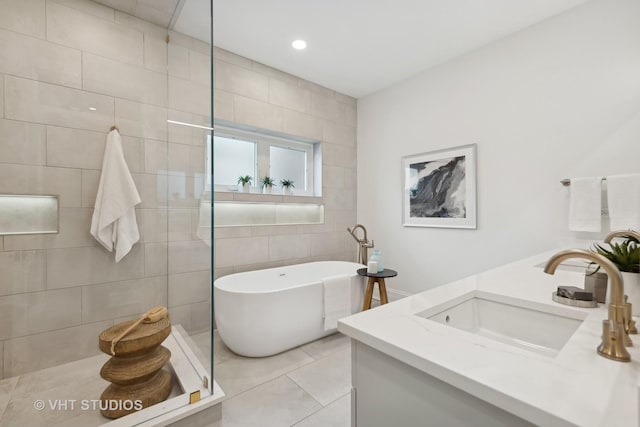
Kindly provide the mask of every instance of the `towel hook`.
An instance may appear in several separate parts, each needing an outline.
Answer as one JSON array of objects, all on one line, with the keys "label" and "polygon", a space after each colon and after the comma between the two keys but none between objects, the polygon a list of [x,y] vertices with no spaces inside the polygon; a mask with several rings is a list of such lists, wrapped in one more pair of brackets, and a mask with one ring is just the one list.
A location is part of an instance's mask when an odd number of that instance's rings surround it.
[{"label": "towel hook", "polygon": [[111,131],[115,130],[119,132],[119,130],[117,126],[113,125],[112,127],[111,125],[110,131]]}]

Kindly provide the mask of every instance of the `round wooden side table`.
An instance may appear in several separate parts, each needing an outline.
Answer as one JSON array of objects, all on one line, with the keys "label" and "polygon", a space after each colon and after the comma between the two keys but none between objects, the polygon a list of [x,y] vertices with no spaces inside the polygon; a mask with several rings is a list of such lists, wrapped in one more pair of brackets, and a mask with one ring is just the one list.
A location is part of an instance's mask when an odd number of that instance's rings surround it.
[{"label": "round wooden side table", "polygon": [[374,285],[376,282],[378,283],[381,305],[388,303],[388,298],[386,288],[385,279],[388,278],[397,276],[399,274],[394,270],[385,268],[382,272],[371,274],[367,272],[367,268],[361,268],[357,270],[358,275],[368,277],[368,283],[364,298],[363,311],[370,309],[372,301]]}]

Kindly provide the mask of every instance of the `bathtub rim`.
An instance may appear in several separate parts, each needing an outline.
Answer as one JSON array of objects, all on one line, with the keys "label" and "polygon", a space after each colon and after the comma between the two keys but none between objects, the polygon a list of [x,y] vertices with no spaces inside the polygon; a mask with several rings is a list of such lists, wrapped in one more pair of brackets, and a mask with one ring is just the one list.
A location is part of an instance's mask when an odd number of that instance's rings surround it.
[{"label": "bathtub rim", "polygon": [[352,274],[328,274],[324,278],[342,275],[350,277],[358,276],[356,269],[366,267],[365,265],[350,261],[329,260],[327,261],[316,261],[294,264],[283,266],[260,269],[234,273],[220,277],[214,280],[213,285],[214,292],[219,291],[235,294],[265,294],[281,292],[306,286],[321,284],[322,280],[307,281],[290,285],[285,288],[269,289],[247,290],[242,290],[225,287],[224,280],[234,276],[236,277],[246,275],[251,275],[257,272],[263,272],[312,264],[337,263],[346,264],[350,264],[356,267]]}]

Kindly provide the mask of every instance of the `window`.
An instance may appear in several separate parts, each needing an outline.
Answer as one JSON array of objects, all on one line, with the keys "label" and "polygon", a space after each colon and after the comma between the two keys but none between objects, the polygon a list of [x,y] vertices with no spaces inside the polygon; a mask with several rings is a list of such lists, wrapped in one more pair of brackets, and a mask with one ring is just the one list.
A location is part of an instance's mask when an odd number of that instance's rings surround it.
[{"label": "window", "polygon": [[237,184],[238,177],[248,175],[255,177],[257,169],[256,143],[228,137],[219,136],[215,135],[213,144],[214,150],[214,182],[218,185],[230,186]]},{"label": "window", "polygon": [[[314,144],[291,139],[228,128],[216,128],[213,140],[213,147],[209,136],[207,149],[208,159],[213,154],[213,162],[214,168],[213,177],[216,191],[235,191],[239,176],[249,175],[253,177],[252,186],[260,191],[262,179],[267,175],[275,181],[275,191],[281,190],[280,181],[285,179],[294,181],[294,195],[314,195]],[[211,177],[211,163],[207,160],[207,175]],[[211,188],[210,182],[207,187]]]}]

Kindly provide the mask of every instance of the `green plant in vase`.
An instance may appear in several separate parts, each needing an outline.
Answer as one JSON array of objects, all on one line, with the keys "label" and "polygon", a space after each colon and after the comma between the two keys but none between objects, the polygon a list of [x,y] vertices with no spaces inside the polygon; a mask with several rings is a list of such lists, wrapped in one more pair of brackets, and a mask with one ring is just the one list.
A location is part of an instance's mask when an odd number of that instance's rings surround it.
[{"label": "green plant in vase", "polygon": [[609,243],[610,249],[608,249],[599,244],[594,244],[594,249],[593,251],[612,261],[621,272],[636,273],[640,273],[640,247],[635,239],[628,238],[621,243]]},{"label": "green plant in vase", "polygon": [[283,189],[283,193],[286,195],[291,195],[292,193],[292,189],[295,188],[294,181],[289,179],[281,179],[280,183]]},{"label": "green plant in vase", "polygon": [[239,177],[237,182],[238,184],[241,188],[243,192],[249,192],[250,190],[250,185],[253,179],[253,177],[249,175],[244,175],[246,176],[241,176]]},{"label": "green plant in vase", "polygon": [[271,194],[272,190],[272,188],[275,183],[274,179],[268,176],[265,176],[261,181],[263,192],[265,194]]},{"label": "green plant in vase", "polygon": [[[601,255],[611,261],[620,270],[623,280],[625,293],[628,297],[628,301],[632,304],[633,315],[640,315],[640,246],[637,240],[629,236],[622,236],[626,239],[620,243],[610,243],[608,248],[596,243],[593,247],[592,251]],[[594,273],[598,271],[599,267],[594,270]]]}]

